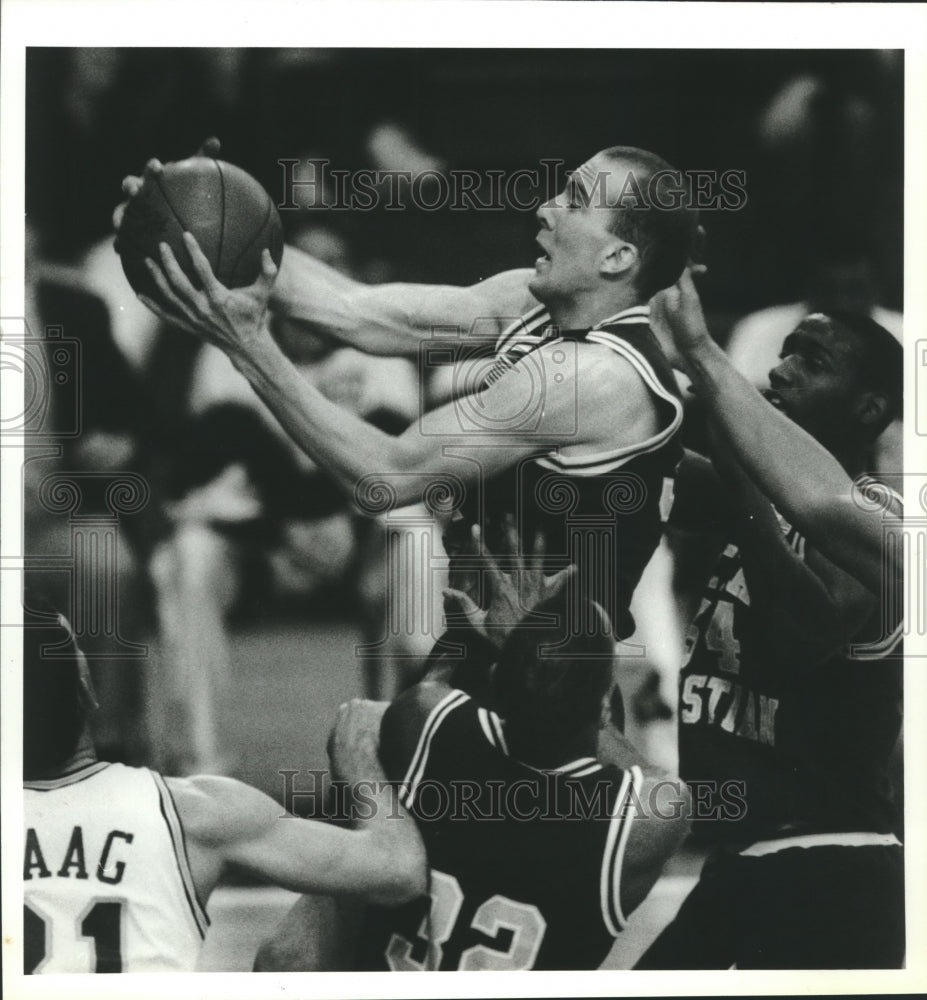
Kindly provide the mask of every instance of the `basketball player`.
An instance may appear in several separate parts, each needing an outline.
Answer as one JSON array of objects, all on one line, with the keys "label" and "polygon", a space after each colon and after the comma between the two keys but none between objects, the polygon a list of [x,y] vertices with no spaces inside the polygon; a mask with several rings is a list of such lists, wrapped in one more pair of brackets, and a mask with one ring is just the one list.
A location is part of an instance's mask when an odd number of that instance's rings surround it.
[{"label": "basketball player", "polygon": [[[855,576],[836,566],[838,546],[868,538],[871,528],[851,510],[850,479],[859,475],[873,440],[901,410],[901,345],[867,315],[814,314],[804,319],[785,341],[780,363],[771,371],[766,420],[757,412],[757,397],[723,366],[692,317],[694,290],[685,278],[679,296],[670,295],[670,322],[697,387],[721,391],[709,403],[724,432],[716,435],[715,464],[727,489],[727,502],[719,498],[708,513],[729,510],[726,545],[715,567],[689,635],[680,682],[679,743],[681,775],[689,782],[739,782],[743,808],[712,811],[712,819],[693,822],[693,832],[712,849],[697,885],[676,916],[638,963],[638,968],[877,968],[901,966],[905,952],[902,847],[895,833],[901,825],[886,773],[901,723],[900,617],[886,619],[876,593],[874,567],[858,556],[839,559]],[[683,463],[671,522],[686,524],[693,468]],[[757,484],[805,521],[831,559],[783,518]],[[839,525],[839,535],[827,541],[828,525]],[[830,453],[818,465],[818,446]]]},{"label": "basketball player", "polygon": [[[570,596],[564,590],[534,606],[532,617],[510,631],[500,651],[474,633],[467,666],[439,661],[426,680],[399,697],[386,711],[381,730],[381,756],[387,773],[401,781],[401,797],[417,821],[429,854],[431,897],[393,910],[368,907],[351,961],[360,969],[401,971],[456,970],[596,969],[604,960],[628,916],[645,897],[688,829],[689,798],[681,781],[649,765],[614,728],[612,715],[621,698],[613,694],[611,627],[598,605],[587,610],[596,627],[582,636],[565,628]],[[314,921],[312,900],[298,903],[274,939],[259,952],[261,971],[307,969],[305,950]],[[599,733],[609,723],[613,746],[608,764],[599,758]],[[485,698],[474,697],[486,675],[489,680]]]},{"label": "basketball player", "polygon": [[[772,411],[745,377],[740,374],[708,332],[699,297],[691,276],[687,270],[678,283],[655,298],[653,305],[671,335],[697,391],[732,448],[737,459],[771,501],[824,556],[863,583],[876,595],[882,595],[889,584],[901,594],[903,561],[899,558],[886,562],[885,527],[901,525],[890,504],[865,503],[866,481],[857,482],[857,502],[853,502],[853,481],[835,456],[777,407]],[[883,339],[886,357],[878,361],[878,367],[893,366],[892,381],[896,381],[900,353]]]},{"label": "basketball player", "polygon": [[425,891],[424,856],[414,823],[397,809],[379,767],[375,751],[382,710],[370,703],[355,701],[342,707],[330,742],[334,766],[349,783],[364,779],[367,808],[358,814],[358,829],[349,830],[284,815],[280,806],[258,790],[231,779],[202,775],[186,779],[166,778],[151,770],[98,761],[89,735],[88,717],[94,701],[86,663],[63,616],[27,614],[24,632],[24,969],[26,973],[171,971],[194,969],[208,922],[205,904],[223,872],[231,865],[291,890],[351,894],[382,904],[397,905]]},{"label": "basketball player", "polygon": [[[654,154],[625,146],[602,150],[570,175],[565,189],[538,210],[540,256],[533,271],[506,272],[470,289],[393,285],[367,289],[288,249],[277,289],[273,262],[265,254],[263,275],[250,289],[228,290],[218,283],[191,235],[187,244],[204,288],[196,291],[165,244],[160,262],[148,262],[160,300],[146,303],[164,318],[222,347],[298,444],[353,497],[371,474],[387,479],[399,504],[416,502],[435,481],[452,484],[464,509],[463,528],[480,519],[491,549],[503,515],[515,512],[524,539],[532,538],[539,523],[547,534],[547,552],[563,565],[577,560],[584,592],[606,607],[617,638],[632,633],[629,598],[660,536],[659,501],[664,480],[681,456],[675,437],[683,415],[673,376],[648,325],[648,299],[678,278],[691,253],[698,220],[683,197],[671,208],[656,209],[644,194],[655,176],[672,168]],[[371,352],[415,356],[439,324],[468,328],[462,339],[480,349],[489,331],[495,360],[458,398],[427,413],[405,433],[393,438],[340,409],[303,382],[267,332],[268,306]],[[594,529],[608,537],[588,546],[573,522],[599,517]],[[125,181],[129,195],[138,188],[138,178]],[[588,553],[605,553],[595,566]]]}]

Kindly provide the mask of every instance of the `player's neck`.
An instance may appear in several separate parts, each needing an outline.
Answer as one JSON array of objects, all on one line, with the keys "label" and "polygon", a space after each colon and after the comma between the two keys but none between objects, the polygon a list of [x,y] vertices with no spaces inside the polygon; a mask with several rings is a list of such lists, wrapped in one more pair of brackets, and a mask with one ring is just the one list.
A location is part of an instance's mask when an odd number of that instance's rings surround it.
[{"label": "player's neck", "polygon": [[632,287],[608,288],[590,291],[574,299],[551,301],[546,304],[553,323],[564,330],[588,329],[626,309],[645,304],[638,293]]},{"label": "player's neck", "polygon": [[82,732],[74,751],[61,765],[47,772],[30,774],[30,780],[48,780],[66,775],[97,762],[98,757],[90,734],[86,727]]}]

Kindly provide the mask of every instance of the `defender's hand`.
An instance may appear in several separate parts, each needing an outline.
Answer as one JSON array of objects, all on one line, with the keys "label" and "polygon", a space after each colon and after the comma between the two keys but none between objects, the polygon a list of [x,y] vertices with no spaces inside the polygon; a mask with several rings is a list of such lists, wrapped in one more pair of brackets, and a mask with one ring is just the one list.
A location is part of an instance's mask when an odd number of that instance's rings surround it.
[{"label": "defender's hand", "polygon": [[[487,582],[487,609],[481,608],[471,596],[460,590],[448,587],[444,592],[445,611],[449,624],[454,624],[452,617],[463,618],[469,625],[500,649],[506,637],[538,604],[560,592],[577,570],[575,566],[568,566],[552,576],[546,576],[543,571],[544,541],[540,533],[536,536],[533,555],[529,558],[519,551],[517,532],[513,519],[507,518],[504,532],[505,550],[497,555],[489,552],[482,544],[479,527],[474,525],[472,529],[474,544],[481,554]],[[506,571],[501,570],[499,559],[505,558]]]},{"label": "defender's hand", "polygon": [[367,780],[378,777],[381,771],[377,755],[379,744],[380,725],[389,702],[377,702],[360,699],[354,699],[339,706],[337,718],[328,741],[328,751],[333,773],[338,777],[348,781]]},{"label": "defender's hand", "polygon": [[692,277],[693,269],[687,269],[675,285],[660,292],[651,300],[651,321],[655,329],[668,332],[676,348],[685,356],[711,340],[705,319],[700,299]]}]

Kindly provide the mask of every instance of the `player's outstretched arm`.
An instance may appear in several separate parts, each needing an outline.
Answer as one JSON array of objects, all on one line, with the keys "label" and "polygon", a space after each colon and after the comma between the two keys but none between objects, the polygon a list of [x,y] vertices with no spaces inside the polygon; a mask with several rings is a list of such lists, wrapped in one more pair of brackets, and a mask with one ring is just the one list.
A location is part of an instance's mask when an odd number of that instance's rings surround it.
[{"label": "player's outstretched arm", "polygon": [[417,357],[422,341],[434,337],[438,327],[446,334],[456,327],[462,337],[473,336],[494,339],[507,325],[538,304],[526,287],[531,269],[508,270],[470,286],[459,286],[395,283],[370,286],[346,277],[310,255],[288,245],[270,299],[271,308],[296,323],[368,353],[378,355]]},{"label": "player's outstretched arm", "polygon": [[784,534],[779,515],[769,500],[739,462],[728,441],[720,436],[712,422],[711,428],[715,462],[737,500],[739,527],[737,531],[746,581],[771,651],[775,651],[785,665],[799,658],[819,661],[845,647],[871,615],[876,605],[875,597],[861,581],[828,560],[809,542],[792,541]]},{"label": "player's outstretched arm", "polygon": [[[835,457],[813,438],[776,409],[768,405],[744,377],[738,373],[709,334],[692,276],[686,272],[675,287],[660,293],[654,304],[665,317],[692,381],[728,439],[738,461],[783,514],[828,559],[861,581],[872,593],[881,594],[884,579],[883,533],[887,511],[871,509],[854,497],[854,484]],[[894,567],[900,577],[903,568]]]},{"label": "player's outstretched arm", "polygon": [[[656,418],[649,392],[634,368],[601,345],[582,345],[572,365],[556,358],[568,354],[562,347],[546,345],[532,355],[533,370],[526,372],[516,365],[466,405],[451,403],[429,412],[399,436],[388,435],[330,401],[306,381],[280,349],[266,327],[268,297],[277,273],[268,251],[263,252],[261,277],[251,287],[229,290],[218,281],[192,234],[183,237],[203,290],[196,290],[165,243],[161,248],[161,262],[146,261],[162,301],[143,301],[165,319],[220,347],[244,375],[297,445],[330,474],[352,500],[360,480],[372,474],[387,476],[398,506],[421,501],[423,489],[447,471],[468,483],[514,465],[518,460],[564,445],[633,443],[653,436]],[[614,428],[619,428],[624,441],[615,439]],[[607,425],[600,416],[609,412]]]},{"label": "player's outstretched arm", "polygon": [[[374,355],[417,357],[421,341],[433,336],[435,328],[458,328],[463,336],[493,337],[509,324],[538,304],[527,288],[532,269],[516,269],[497,274],[471,286],[456,286],[398,283],[370,286],[350,278],[294,246],[287,246],[270,298],[270,308],[297,324]],[[126,205],[141,189],[145,178],[159,175],[164,165],[155,157],[147,162],[143,176],[126,176],[121,186],[127,200],[115,208],[112,219],[117,241]],[[219,139],[208,138],[194,155],[219,156]]]},{"label": "player's outstretched arm", "polygon": [[233,779],[206,775],[183,779],[166,779],[183,822],[194,880],[201,898],[206,899],[226,866],[234,866],[289,890],[306,893],[353,895],[383,905],[397,905],[426,892],[425,853],[414,823],[401,807],[377,760],[378,729],[384,706],[356,700],[341,707],[331,743],[335,768],[354,787],[356,829],[348,830],[324,822],[299,819],[285,813],[279,804],[259,790]]}]

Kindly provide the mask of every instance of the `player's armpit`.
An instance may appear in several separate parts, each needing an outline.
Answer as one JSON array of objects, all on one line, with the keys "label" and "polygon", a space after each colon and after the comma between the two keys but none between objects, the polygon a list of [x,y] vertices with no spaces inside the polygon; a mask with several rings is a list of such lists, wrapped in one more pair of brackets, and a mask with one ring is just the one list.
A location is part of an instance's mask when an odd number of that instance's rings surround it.
[{"label": "player's armpit", "polygon": [[787,533],[769,502],[750,484],[749,488],[740,487],[746,509],[738,532],[744,572],[755,615],[762,628],[771,652],[785,666],[796,663],[822,662],[855,638],[875,611],[878,600],[864,584],[836,566],[808,544],[804,537],[793,531]]},{"label": "player's armpit", "polygon": [[673,488],[673,502],[667,524],[670,528],[685,532],[711,532],[727,530],[732,527],[734,519],[731,491],[723,482],[710,459],[686,448],[683,458],[676,467]]},{"label": "player's armpit", "polygon": [[822,660],[829,655],[840,651],[853,640],[860,638],[860,630],[871,618],[879,605],[878,598],[861,582],[832,563],[818,551],[807,545],[802,563],[819,584],[822,592],[821,605],[825,612],[817,615],[813,620],[796,618],[790,602],[782,615],[784,634],[790,633],[804,639],[809,646],[817,649]]}]

